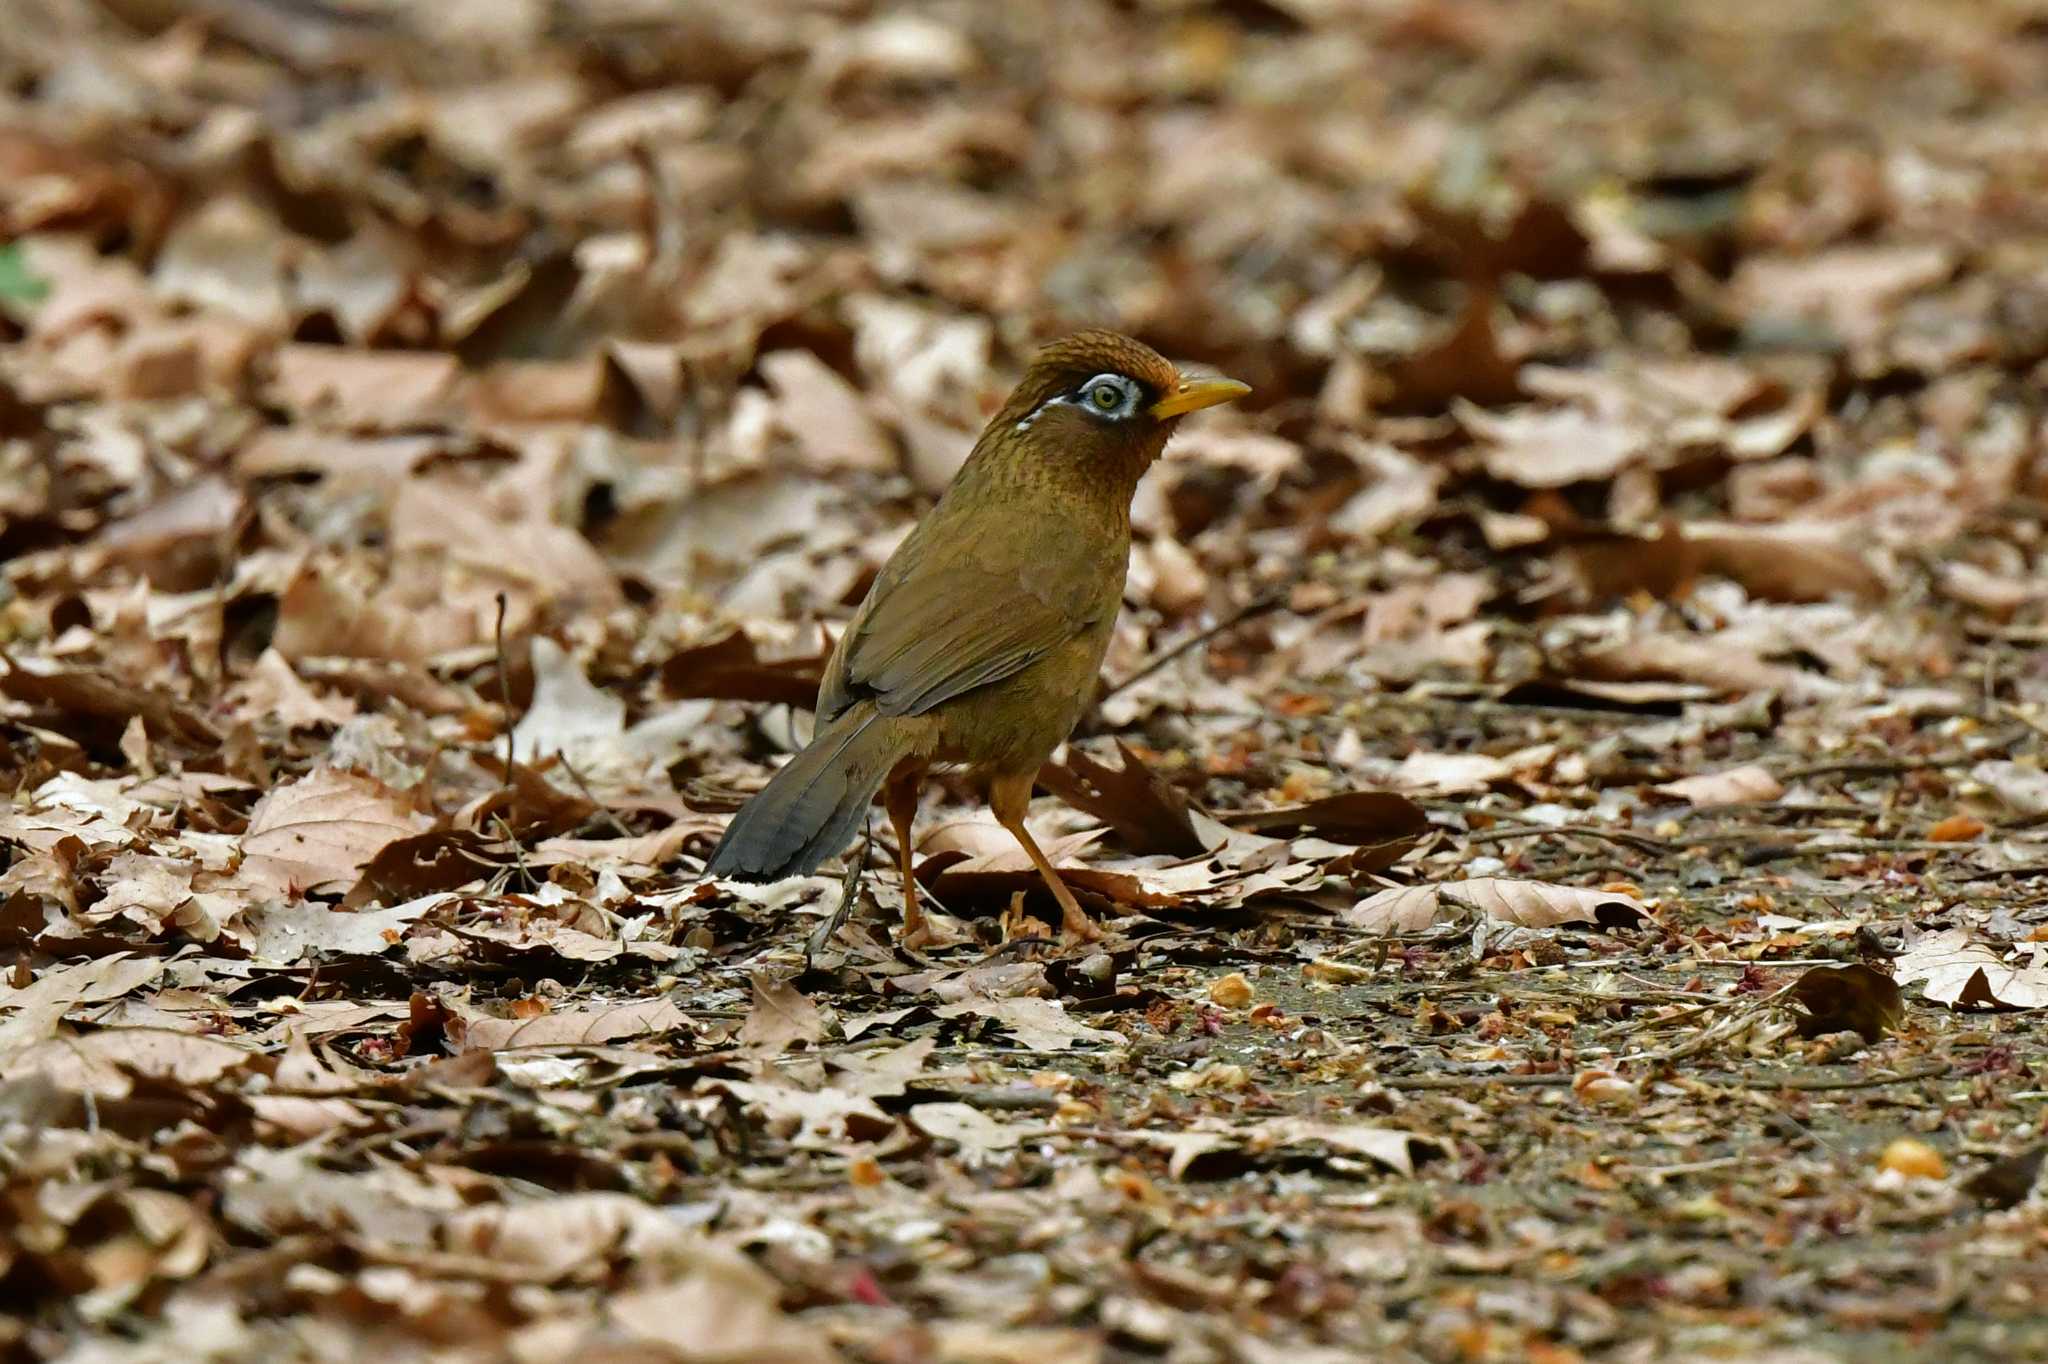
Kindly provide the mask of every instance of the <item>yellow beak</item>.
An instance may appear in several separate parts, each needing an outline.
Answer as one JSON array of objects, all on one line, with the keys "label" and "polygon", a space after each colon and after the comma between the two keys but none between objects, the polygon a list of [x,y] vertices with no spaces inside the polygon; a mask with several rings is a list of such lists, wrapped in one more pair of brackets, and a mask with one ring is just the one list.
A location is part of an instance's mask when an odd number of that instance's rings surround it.
[{"label": "yellow beak", "polygon": [[1235,400],[1251,392],[1250,385],[1227,378],[1184,379],[1175,390],[1162,398],[1147,410],[1154,419],[1166,419]]}]

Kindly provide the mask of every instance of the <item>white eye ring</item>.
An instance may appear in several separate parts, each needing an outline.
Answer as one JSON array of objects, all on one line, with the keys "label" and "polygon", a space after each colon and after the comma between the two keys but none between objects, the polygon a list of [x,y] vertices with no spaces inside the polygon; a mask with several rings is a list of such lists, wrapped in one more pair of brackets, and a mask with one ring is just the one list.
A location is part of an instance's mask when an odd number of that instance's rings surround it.
[{"label": "white eye ring", "polygon": [[1124,375],[1111,373],[1096,375],[1078,389],[1079,404],[1095,416],[1110,419],[1120,419],[1131,415],[1136,409],[1140,395],[1136,384]]},{"label": "white eye ring", "polygon": [[1043,412],[1055,405],[1078,407],[1097,419],[1106,422],[1119,422],[1130,418],[1138,411],[1145,395],[1137,382],[1120,373],[1106,372],[1094,376],[1076,388],[1066,390],[1046,400],[1016,424],[1016,431],[1028,430]]}]

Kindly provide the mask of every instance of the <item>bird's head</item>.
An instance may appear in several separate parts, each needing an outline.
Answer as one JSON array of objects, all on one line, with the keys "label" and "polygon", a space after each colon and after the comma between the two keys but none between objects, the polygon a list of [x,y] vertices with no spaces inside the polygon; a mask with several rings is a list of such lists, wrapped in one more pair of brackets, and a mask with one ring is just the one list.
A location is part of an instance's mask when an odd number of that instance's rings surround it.
[{"label": "bird's head", "polygon": [[1088,469],[1140,473],[1157,457],[1179,419],[1190,412],[1233,400],[1251,391],[1247,385],[1231,379],[1183,376],[1173,364],[1145,344],[1111,331],[1082,331],[1047,346],[1036,355],[1010,399],[991,422],[983,440]]}]

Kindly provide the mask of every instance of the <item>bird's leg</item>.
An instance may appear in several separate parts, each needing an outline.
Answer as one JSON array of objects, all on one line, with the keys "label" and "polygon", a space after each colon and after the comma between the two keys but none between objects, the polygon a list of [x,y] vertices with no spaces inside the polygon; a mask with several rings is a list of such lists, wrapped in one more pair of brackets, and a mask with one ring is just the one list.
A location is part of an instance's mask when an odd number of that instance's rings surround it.
[{"label": "bird's leg", "polygon": [[1032,836],[1025,821],[1035,773],[1000,775],[991,782],[989,798],[994,816],[1018,841],[1046,883],[1061,908],[1063,934],[1070,940],[1093,941],[1102,937],[1101,930],[1091,920]]},{"label": "bird's leg", "polygon": [[896,839],[904,893],[903,946],[920,947],[929,941],[930,929],[919,904],[917,886],[914,878],[912,829],[925,773],[924,765],[913,759],[900,763],[885,782],[883,799]]}]

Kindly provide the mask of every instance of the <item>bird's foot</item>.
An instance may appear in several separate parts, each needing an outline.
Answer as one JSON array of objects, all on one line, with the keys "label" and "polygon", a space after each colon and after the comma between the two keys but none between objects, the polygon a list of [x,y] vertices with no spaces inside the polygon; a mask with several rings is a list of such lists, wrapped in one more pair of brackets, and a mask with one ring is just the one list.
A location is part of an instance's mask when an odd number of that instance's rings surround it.
[{"label": "bird's foot", "polygon": [[1076,907],[1069,909],[1063,907],[1061,941],[1067,945],[1078,945],[1100,941],[1104,936],[1103,930],[1083,911]]}]

